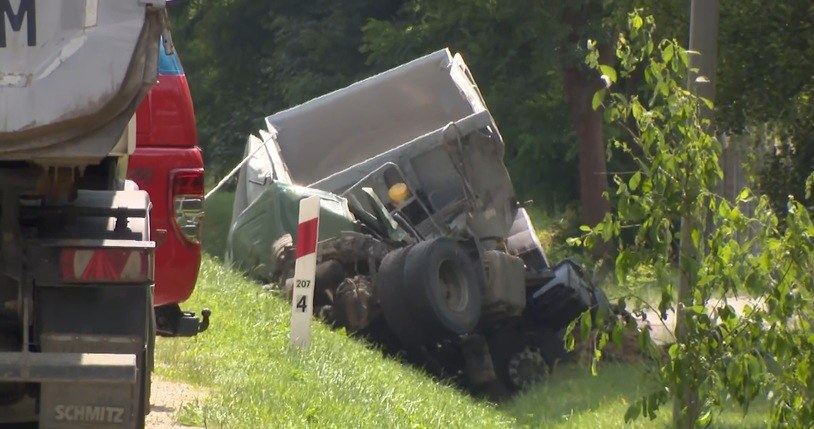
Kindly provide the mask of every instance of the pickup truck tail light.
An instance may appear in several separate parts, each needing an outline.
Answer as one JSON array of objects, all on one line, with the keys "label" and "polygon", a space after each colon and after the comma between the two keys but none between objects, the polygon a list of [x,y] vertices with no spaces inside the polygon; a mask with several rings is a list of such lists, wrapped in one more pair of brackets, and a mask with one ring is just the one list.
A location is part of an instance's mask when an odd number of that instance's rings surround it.
[{"label": "pickup truck tail light", "polygon": [[63,248],[60,253],[60,269],[63,281],[67,283],[139,283],[151,281],[153,271],[151,265],[151,249],[105,248]]},{"label": "pickup truck tail light", "polygon": [[204,214],[203,206],[204,202],[204,169],[179,169],[171,172],[171,201],[174,212],[175,227],[180,235],[191,243],[200,243],[201,226]]}]

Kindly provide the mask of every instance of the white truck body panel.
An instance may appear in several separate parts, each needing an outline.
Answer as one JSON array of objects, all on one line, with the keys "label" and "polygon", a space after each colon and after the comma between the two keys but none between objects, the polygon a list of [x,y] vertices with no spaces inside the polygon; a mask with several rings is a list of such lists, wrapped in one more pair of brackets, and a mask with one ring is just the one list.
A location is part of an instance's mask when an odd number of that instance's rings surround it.
[{"label": "white truck body panel", "polygon": [[443,49],[300,105],[267,117],[267,124],[295,183],[308,186],[338,172],[475,113],[486,110],[485,105],[460,55],[454,55],[447,49]]},{"label": "white truck body panel", "polygon": [[147,5],[143,0],[0,0],[0,97],[0,159],[31,160],[51,165],[72,165],[100,159],[109,154],[124,130],[143,95],[156,78],[158,39],[163,27],[164,12]]}]

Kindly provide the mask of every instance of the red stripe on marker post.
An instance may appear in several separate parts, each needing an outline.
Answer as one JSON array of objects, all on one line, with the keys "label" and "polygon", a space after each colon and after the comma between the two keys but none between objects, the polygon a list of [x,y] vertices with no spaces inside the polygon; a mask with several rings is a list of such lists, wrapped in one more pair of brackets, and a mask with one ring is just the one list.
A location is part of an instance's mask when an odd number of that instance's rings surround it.
[{"label": "red stripe on marker post", "polygon": [[292,346],[302,348],[310,347],[311,329],[311,322],[313,314],[313,300],[317,254],[320,201],[319,196],[312,196],[300,201],[299,220],[297,234],[295,271],[292,295],[292,310],[290,339]]},{"label": "red stripe on marker post", "polygon": [[309,219],[304,222],[299,223],[297,233],[296,254],[296,258],[300,258],[303,256],[316,252],[319,218],[315,218]]}]

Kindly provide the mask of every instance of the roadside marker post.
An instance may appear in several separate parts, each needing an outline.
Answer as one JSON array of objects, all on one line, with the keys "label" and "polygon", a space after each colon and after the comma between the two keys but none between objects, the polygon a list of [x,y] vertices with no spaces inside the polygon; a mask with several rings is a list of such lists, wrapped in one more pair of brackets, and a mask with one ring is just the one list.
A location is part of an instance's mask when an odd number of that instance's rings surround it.
[{"label": "roadside marker post", "polygon": [[320,196],[311,196],[300,201],[299,220],[297,233],[295,271],[292,298],[292,310],[290,340],[292,346],[300,348],[306,348],[310,347],[311,331],[311,322],[313,314],[313,303],[317,250],[319,222]]}]

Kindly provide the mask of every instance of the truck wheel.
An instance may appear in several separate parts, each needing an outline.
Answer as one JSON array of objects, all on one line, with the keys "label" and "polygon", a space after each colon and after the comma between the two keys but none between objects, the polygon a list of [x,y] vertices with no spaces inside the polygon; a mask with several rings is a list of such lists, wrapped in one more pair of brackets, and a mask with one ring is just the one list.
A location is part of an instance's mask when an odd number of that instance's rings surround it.
[{"label": "truck wheel", "polygon": [[421,331],[407,303],[407,296],[409,292],[405,286],[404,268],[407,254],[411,247],[409,246],[391,251],[382,259],[375,282],[379,302],[385,320],[395,336],[407,347],[416,347],[422,345],[425,341]]},{"label": "truck wheel", "polygon": [[435,341],[446,337],[460,335],[471,331],[479,321],[481,306],[481,289],[477,272],[473,261],[460,245],[450,238],[439,238],[417,244],[408,251],[404,267],[404,281],[410,285],[407,300],[423,326],[423,330]]},{"label": "truck wheel", "polygon": [[291,234],[285,234],[273,242],[271,246],[271,261],[275,264],[274,271],[270,273],[272,277],[270,280],[277,282],[280,289],[283,289],[286,280],[294,275],[294,261],[289,256],[289,250],[294,246]]},{"label": "truck wheel", "polygon": [[550,364],[544,351],[544,346],[535,334],[519,332],[513,329],[504,329],[492,335],[489,340],[489,347],[497,377],[506,387],[513,391],[521,391],[534,384],[544,382],[548,377],[550,370]]},{"label": "truck wheel", "polygon": [[341,263],[333,258],[322,262],[316,266],[314,292],[314,299],[313,306],[317,308],[327,305],[331,305],[335,299],[338,287],[346,279],[346,274]]}]

